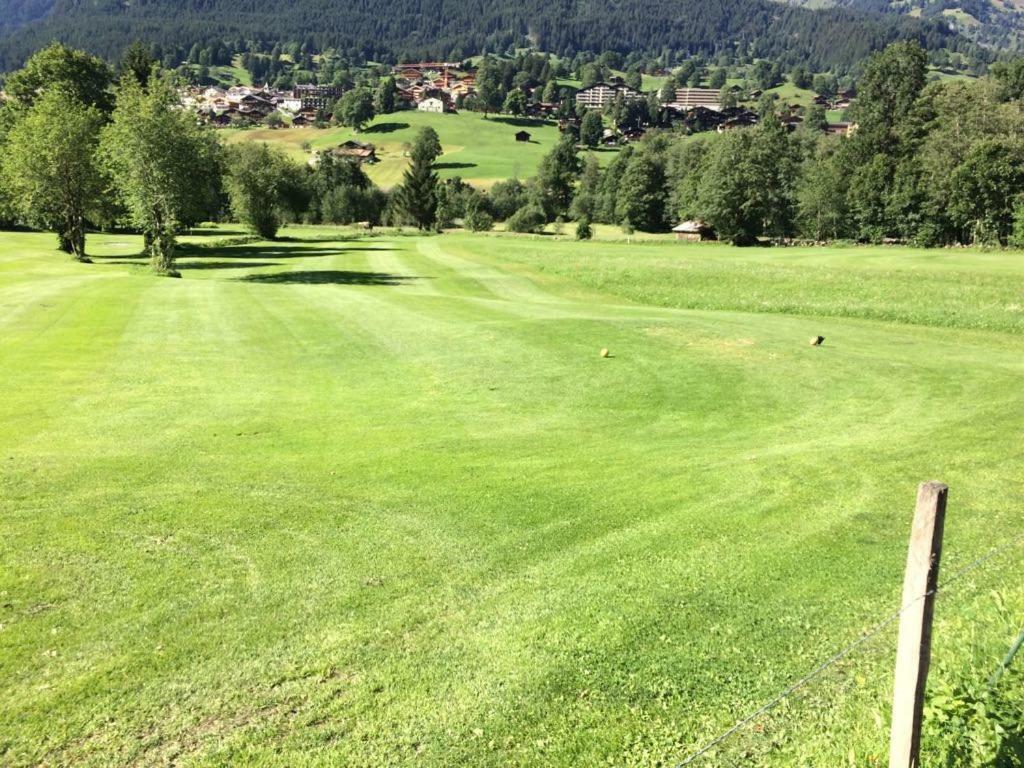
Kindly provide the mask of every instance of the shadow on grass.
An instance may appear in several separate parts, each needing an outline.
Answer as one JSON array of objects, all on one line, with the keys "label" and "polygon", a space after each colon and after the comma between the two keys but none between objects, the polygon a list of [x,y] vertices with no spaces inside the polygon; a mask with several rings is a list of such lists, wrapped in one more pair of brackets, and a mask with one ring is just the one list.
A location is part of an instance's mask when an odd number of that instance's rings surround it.
[{"label": "shadow on grass", "polygon": [[351,248],[326,247],[322,244],[303,244],[299,241],[276,241],[263,243],[218,247],[212,247],[187,243],[179,244],[176,250],[176,259],[245,259],[250,260],[271,259],[306,258],[310,257],[340,255]]},{"label": "shadow on grass", "polygon": [[464,169],[477,167],[477,163],[457,162],[438,162],[433,165],[434,170],[457,169]]},{"label": "shadow on grass", "polygon": [[236,269],[280,266],[281,262],[265,261],[203,261],[182,263],[179,261],[175,261],[175,268],[182,270]]},{"label": "shadow on grass", "polygon": [[313,271],[296,271],[266,274],[248,275],[236,278],[241,281],[266,284],[324,284],[380,286],[396,286],[406,284],[424,278],[387,273],[340,270],[317,270]]},{"label": "shadow on grass", "polygon": [[409,128],[411,124],[403,122],[383,122],[367,127],[361,132],[365,134],[374,133],[390,133]]},{"label": "shadow on grass", "polygon": [[539,127],[549,125],[547,121],[541,119],[521,117],[497,116],[492,116],[487,119],[496,122],[521,127]]},{"label": "shadow on grass", "polygon": [[186,231],[183,235],[193,237],[227,237],[242,236],[250,234],[247,230],[233,229],[194,228]]}]

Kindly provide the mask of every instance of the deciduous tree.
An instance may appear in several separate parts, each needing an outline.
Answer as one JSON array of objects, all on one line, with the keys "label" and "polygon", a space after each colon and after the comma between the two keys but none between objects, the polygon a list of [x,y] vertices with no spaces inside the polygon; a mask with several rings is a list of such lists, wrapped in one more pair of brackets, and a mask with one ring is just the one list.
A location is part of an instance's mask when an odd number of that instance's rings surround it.
[{"label": "deciduous tree", "polygon": [[51,87],[35,98],[32,106],[15,124],[8,137],[2,167],[4,180],[12,203],[23,221],[31,225],[55,230],[76,260],[87,261],[85,246],[87,216],[96,207],[102,195],[103,181],[96,163],[96,150],[104,117],[95,106],[87,106],[59,88]]},{"label": "deciduous tree", "polygon": [[209,204],[216,191],[220,176],[220,146],[212,133],[199,127],[192,116],[178,107],[177,93],[168,75],[152,78],[148,90],[144,90],[134,77],[123,78],[118,88],[111,122],[101,131],[100,154],[103,165],[112,179],[118,196],[125,209],[127,222],[143,232],[153,268],[159,274],[174,274],[176,236],[180,229]]}]

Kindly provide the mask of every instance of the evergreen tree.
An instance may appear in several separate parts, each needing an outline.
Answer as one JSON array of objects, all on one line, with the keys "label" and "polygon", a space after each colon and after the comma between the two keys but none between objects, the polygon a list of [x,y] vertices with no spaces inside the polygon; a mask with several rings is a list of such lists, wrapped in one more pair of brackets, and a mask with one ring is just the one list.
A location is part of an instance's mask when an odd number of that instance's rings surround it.
[{"label": "evergreen tree", "polygon": [[418,137],[412,155],[411,165],[403,174],[403,184],[395,191],[395,204],[404,217],[422,230],[430,229],[436,221],[437,193],[438,178],[433,169],[433,161],[436,155],[432,155],[431,142],[424,132],[433,129],[422,129]]},{"label": "evergreen tree", "polygon": [[138,80],[143,87],[147,85],[153,69],[157,62],[151,55],[149,49],[139,41],[135,41],[127,48],[122,56],[119,66],[119,70],[122,76],[128,71]]}]

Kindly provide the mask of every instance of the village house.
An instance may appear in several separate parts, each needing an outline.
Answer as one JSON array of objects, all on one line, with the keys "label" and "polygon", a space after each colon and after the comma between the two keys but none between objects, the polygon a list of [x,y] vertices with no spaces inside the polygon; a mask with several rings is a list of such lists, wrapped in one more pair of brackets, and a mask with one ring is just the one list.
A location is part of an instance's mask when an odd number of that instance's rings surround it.
[{"label": "village house", "polygon": [[348,140],[329,151],[335,156],[352,160],[362,164],[374,164],[378,162],[375,145],[371,143],[363,143],[353,140]]},{"label": "village house", "polygon": [[856,129],[856,124],[849,122],[837,122],[833,123],[829,123],[826,128],[826,132],[832,135],[847,136],[851,135]]},{"label": "village house", "polygon": [[446,101],[436,96],[432,96],[423,99],[417,103],[417,111],[435,113],[441,114],[449,111]]}]

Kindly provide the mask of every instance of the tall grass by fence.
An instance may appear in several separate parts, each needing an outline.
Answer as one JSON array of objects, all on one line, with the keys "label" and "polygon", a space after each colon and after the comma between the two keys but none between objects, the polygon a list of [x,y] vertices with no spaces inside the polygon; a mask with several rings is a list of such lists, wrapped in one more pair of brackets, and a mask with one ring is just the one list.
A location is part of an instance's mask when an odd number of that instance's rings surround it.
[{"label": "tall grass by fence", "polygon": [[[873,708],[865,729],[876,733],[874,750],[862,748],[872,739],[859,739],[861,747],[832,744],[833,754],[842,748],[847,766],[883,764],[884,738],[892,691],[891,662],[897,651],[897,622],[925,601],[940,600],[938,612],[943,624],[949,624],[949,618],[961,615],[976,628],[977,615],[966,616],[979,602],[981,588],[991,603],[985,609],[991,614],[1003,613],[999,621],[1016,635],[998,666],[990,674],[974,669],[972,679],[956,681],[940,680],[925,711],[926,735],[939,744],[928,744],[931,755],[945,750],[945,765],[968,766],[992,765],[996,768],[1024,765],[1024,741],[1001,724],[999,710],[991,705],[999,698],[998,684],[1024,643],[1024,629],[1020,625],[1020,617],[1007,616],[997,588],[1017,575],[1018,559],[1024,540],[1022,536],[997,544],[953,570],[925,592],[913,595],[895,610],[878,616],[859,636],[810,667],[808,672],[729,726],[697,745],[676,764],[676,768],[704,765],[724,766],[759,765],[759,761],[788,751],[794,758],[801,749],[787,741],[787,734],[799,731],[789,726],[803,716],[827,724],[839,713],[822,717],[822,709],[867,682],[867,675],[885,675],[888,683],[880,687],[891,696]],[[964,757],[961,741],[984,754]],[[836,765],[833,755],[806,764]],[[980,719],[985,733],[976,733],[968,721]],[[983,586],[969,576],[987,575]],[[801,704],[816,712],[797,712]],[[811,690],[821,682],[827,682],[820,691]],[[1024,696],[1019,703],[1024,717]],[[940,656],[935,661],[941,667],[944,661]],[[954,605],[959,597],[963,605]],[[825,681],[834,672],[835,679]]]}]

